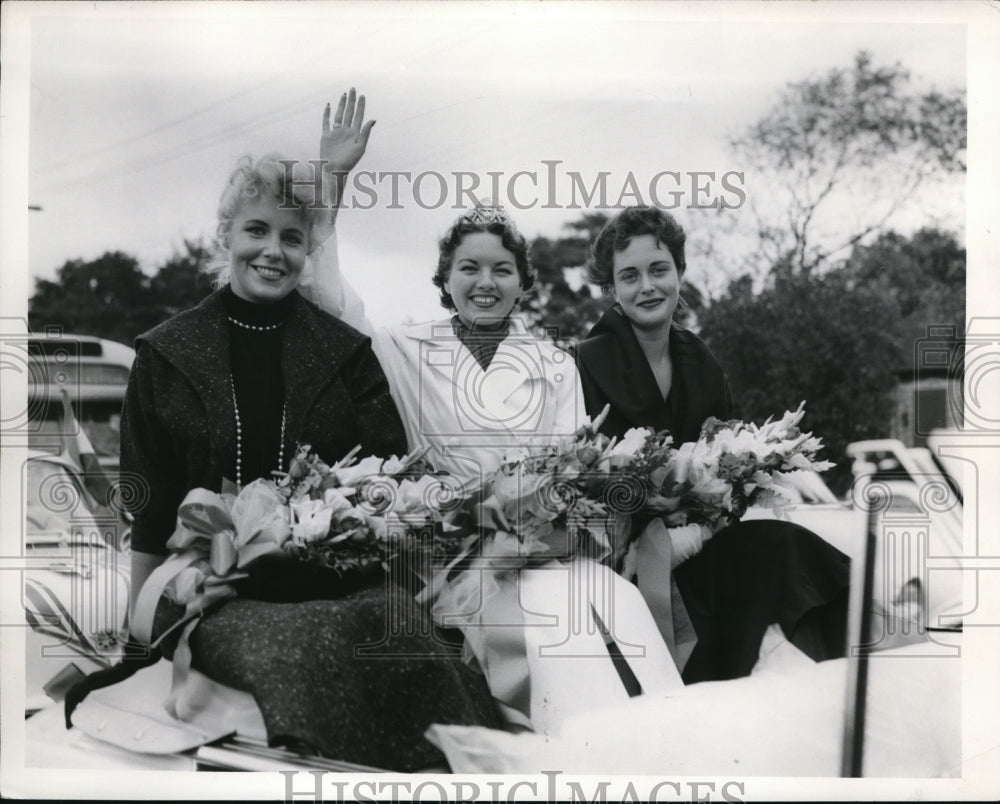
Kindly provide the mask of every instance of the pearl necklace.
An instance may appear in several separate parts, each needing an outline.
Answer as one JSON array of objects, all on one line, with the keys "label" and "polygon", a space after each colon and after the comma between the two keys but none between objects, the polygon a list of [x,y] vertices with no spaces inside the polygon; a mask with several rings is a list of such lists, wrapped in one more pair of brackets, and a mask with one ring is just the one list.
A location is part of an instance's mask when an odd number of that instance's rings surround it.
[{"label": "pearl necklace", "polygon": [[[241,471],[242,465],[242,425],[235,392],[235,384],[231,381],[231,386],[234,409],[236,432],[236,462],[235,467],[236,485],[239,490],[243,488]],[[277,471],[281,473],[283,465],[283,457],[285,446],[285,437],[287,406],[287,402],[283,405]]]},{"label": "pearl necklace", "polygon": [[274,331],[282,326],[282,322],[271,325],[254,325],[245,323],[230,316],[227,318],[231,323],[247,330],[262,332]]}]

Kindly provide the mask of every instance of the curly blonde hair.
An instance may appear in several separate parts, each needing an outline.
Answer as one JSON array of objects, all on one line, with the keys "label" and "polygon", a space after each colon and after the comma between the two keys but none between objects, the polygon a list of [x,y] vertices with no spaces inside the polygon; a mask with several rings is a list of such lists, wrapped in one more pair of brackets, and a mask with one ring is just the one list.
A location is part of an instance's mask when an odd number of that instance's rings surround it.
[{"label": "curly blonde hair", "polygon": [[306,226],[309,238],[309,253],[317,246],[314,231],[328,210],[322,199],[317,199],[309,184],[294,177],[294,169],[299,163],[276,154],[269,154],[255,160],[249,155],[242,156],[231,174],[220,198],[217,213],[216,242],[216,253],[212,266],[216,274],[215,282],[219,287],[229,281],[229,239],[234,219],[246,202],[263,197],[272,197],[285,207],[295,207],[301,220]]}]

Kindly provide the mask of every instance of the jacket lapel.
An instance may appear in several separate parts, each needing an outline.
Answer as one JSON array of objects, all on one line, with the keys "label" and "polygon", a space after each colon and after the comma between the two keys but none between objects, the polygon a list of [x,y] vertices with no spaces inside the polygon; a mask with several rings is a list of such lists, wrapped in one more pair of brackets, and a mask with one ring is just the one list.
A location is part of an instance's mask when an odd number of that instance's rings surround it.
[{"label": "jacket lapel", "polygon": [[419,371],[432,373],[438,381],[454,387],[457,392],[463,394],[464,404],[481,413],[484,419],[495,424],[496,429],[504,428],[524,406],[515,400],[512,408],[509,402],[522,386],[540,379],[544,381],[545,373],[542,353],[537,342],[517,319],[512,319],[510,333],[499,346],[488,370],[484,372],[473,355],[454,333],[450,319],[411,326],[404,332],[413,350],[419,354]]},{"label": "jacket lapel", "polygon": [[336,336],[323,331],[317,325],[317,312],[294,290],[296,301],[285,324],[286,331],[282,347],[282,370],[284,378],[286,407],[286,443],[293,445],[305,430],[306,421],[319,395],[340,370],[343,361],[353,355],[353,349],[335,342]]},{"label": "jacket lapel", "polygon": [[[526,401],[520,396],[514,398],[522,388],[535,382],[545,382],[546,368],[540,344],[530,333],[520,319],[513,318],[508,336],[500,344],[487,371],[482,376],[482,405],[501,423],[509,422],[526,408]],[[533,393],[529,387],[527,393]]]},{"label": "jacket lapel", "polygon": [[410,353],[416,355],[415,363],[420,379],[426,371],[442,380],[453,382],[460,365],[464,369],[469,361],[478,368],[475,359],[454,334],[450,320],[421,323],[408,327],[405,331]]},{"label": "jacket lapel", "polygon": [[653,373],[627,321],[616,310],[610,309],[602,318],[603,333],[584,342],[582,351],[588,373],[620,416],[632,427],[650,427],[657,430],[670,428],[671,424],[668,408],[661,396]]},{"label": "jacket lapel", "polygon": [[656,430],[670,430],[676,443],[697,440],[705,417],[712,415],[726,417],[730,415],[727,386],[723,372],[705,345],[693,334],[675,325],[671,328],[670,349],[673,371],[671,390],[666,401],[661,398],[652,372],[627,320],[613,308],[607,311],[580,347],[580,358],[588,377],[612,406],[616,429],[622,432],[629,427],[650,427]]},{"label": "jacket lapel", "polygon": [[694,441],[699,437],[704,419],[709,415],[723,415],[715,401],[718,383],[715,376],[708,371],[709,367],[698,342],[687,332],[674,326],[671,333],[671,355],[673,363],[674,385],[671,394],[671,413],[674,420],[675,441]]},{"label": "jacket lapel", "polygon": [[[232,396],[229,329],[221,291],[216,291],[196,307],[183,314],[184,320],[164,331],[152,331],[146,339],[179,369],[191,383],[205,408],[215,454],[227,454],[226,445],[235,445],[235,422]],[[336,343],[336,336],[318,328],[316,318],[319,314],[295,290],[296,300],[287,320],[281,358],[286,400],[286,444],[294,444],[304,430],[307,418],[320,393],[339,371],[343,361],[354,353],[350,345]]]},{"label": "jacket lapel", "polygon": [[182,314],[184,318],[180,325],[150,332],[145,338],[187,378],[204,406],[213,448],[212,454],[226,454],[225,444],[235,444],[235,423],[232,394],[229,335],[226,314],[220,291],[216,291],[194,308]]}]

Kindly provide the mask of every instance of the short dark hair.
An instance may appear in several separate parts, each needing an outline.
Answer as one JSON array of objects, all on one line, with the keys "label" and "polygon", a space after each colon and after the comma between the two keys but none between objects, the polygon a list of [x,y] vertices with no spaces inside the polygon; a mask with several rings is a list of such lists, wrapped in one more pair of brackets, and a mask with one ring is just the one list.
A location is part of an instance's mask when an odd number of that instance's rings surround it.
[{"label": "short dark hair", "polygon": [[636,206],[625,209],[606,223],[593,245],[591,262],[588,268],[588,280],[599,285],[607,292],[613,285],[613,253],[626,249],[633,237],[651,234],[668,249],[676,266],[679,277],[683,275],[686,267],[684,247],[686,238],[685,231],[671,215],[656,207]]},{"label": "short dark hair", "polygon": [[463,215],[449,229],[439,242],[439,261],[432,279],[433,283],[440,291],[440,300],[443,307],[452,310],[456,309],[454,302],[446,287],[450,273],[455,252],[466,236],[475,233],[489,233],[500,237],[503,247],[514,255],[522,290],[527,291],[533,287],[537,274],[529,259],[527,239],[517,230],[512,221],[476,222]]}]

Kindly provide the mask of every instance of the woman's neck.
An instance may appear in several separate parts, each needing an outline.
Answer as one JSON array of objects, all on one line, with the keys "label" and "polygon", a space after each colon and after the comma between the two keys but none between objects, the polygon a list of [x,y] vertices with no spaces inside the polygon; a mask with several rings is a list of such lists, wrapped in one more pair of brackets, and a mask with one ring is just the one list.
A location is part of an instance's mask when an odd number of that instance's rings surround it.
[{"label": "woman's neck", "polygon": [[632,329],[642,350],[650,364],[655,364],[669,358],[670,322],[652,329],[639,328],[632,324]]},{"label": "woman's neck", "polygon": [[453,322],[457,322],[468,331],[479,333],[496,333],[505,332],[509,329],[510,321],[510,317],[481,319],[471,322],[468,321],[460,315],[456,313],[452,318]]},{"label": "woman's neck", "polygon": [[231,285],[227,285],[223,297],[223,301],[228,315],[244,323],[257,325],[278,323],[284,321],[289,315],[295,304],[294,290],[279,300],[269,303],[258,303],[249,301],[236,294]]}]

